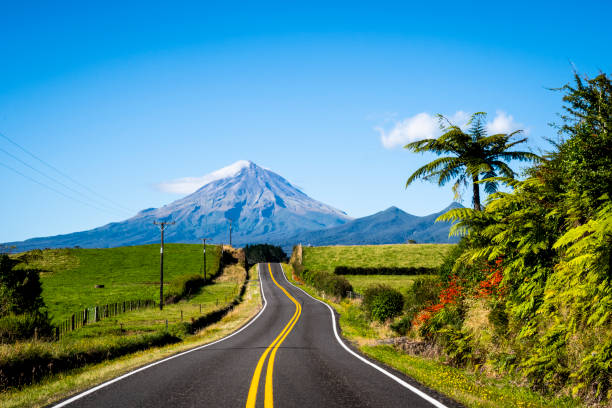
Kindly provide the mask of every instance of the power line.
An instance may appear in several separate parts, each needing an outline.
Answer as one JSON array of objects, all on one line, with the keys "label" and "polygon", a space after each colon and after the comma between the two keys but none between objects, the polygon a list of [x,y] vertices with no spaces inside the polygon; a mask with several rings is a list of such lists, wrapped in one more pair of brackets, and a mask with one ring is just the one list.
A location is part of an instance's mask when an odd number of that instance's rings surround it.
[{"label": "power line", "polygon": [[76,201],[80,203],[101,211],[103,211],[112,214],[114,214],[103,208],[98,207],[94,205],[83,201],[68,195],[55,188],[45,184],[37,180],[30,177],[6,164],[0,162],[0,166],[2,166],[35,183],[59,194],[71,200]]},{"label": "power line", "polygon": [[[88,200],[93,201],[91,198],[85,195],[81,192],[75,189],[74,189],[51,176],[50,176],[17,157],[12,154],[4,149],[0,148],[0,151],[11,157],[25,166],[31,169],[45,177],[50,180],[79,195],[83,197]],[[105,208],[113,212],[117,212],[118,209],[110,207],[104,204],[100,204]]]},{"label": "power line", "polygon": [[0,136],[30,156],[43,164],[77,185],[89,191],[100,198],[122,209],[131,213],[135,212],[134,210],[127,208],[104,196],[98,193],[92,189],[76,180],[63,172],[54,166],[48,163],[14,141],[7,136],[0,132]]}]

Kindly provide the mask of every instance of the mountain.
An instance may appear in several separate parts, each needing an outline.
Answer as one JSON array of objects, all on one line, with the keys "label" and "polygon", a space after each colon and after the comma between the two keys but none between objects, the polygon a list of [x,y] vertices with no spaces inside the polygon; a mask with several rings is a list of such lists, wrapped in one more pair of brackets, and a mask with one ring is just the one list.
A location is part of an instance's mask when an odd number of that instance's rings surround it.
[{"label": "mountain", "polygon": [[444,222],[435,222],[437,217],[451,209],[463,207],[457,203],[452,203],[450,206],[440,212],[421,217],[409,214],[395,207],[391,207],[385,210],[369,216],[352,220],[342,225],[321,230],[301,232],[287,238],[282,242],[278,243],[284,246],[299,243],[316,246],[331,245],[352,245],[405,243],[409,240],[413,240],[419,243],[454,243],[459,240],[455,237],[448,238],[450,223]]},{"label": "mountain", "polygon": [[282,177],[249,161],[240,161],[204,177],[206,184],[193,193],[160,208],[151,208],[141,211],[130,219],[90,230],[57,236],[31,239],[21,242],[6,243],[16,245],[20,251],[38,248],[67,247],[78,246],[99,248],[160,242],[160,232],[152,222],[158,220],[175,221],[175,225],[167,226],[164,239],[168,242],[197,243],[203,237],[209,238],[211,243],[227,243],[229,239],[229,219],[233,222],[232,245],[239,246],[249,243],[279,241],[286,237],[308,231],[338,226],[352,219],[343,212],[310,198]]}]

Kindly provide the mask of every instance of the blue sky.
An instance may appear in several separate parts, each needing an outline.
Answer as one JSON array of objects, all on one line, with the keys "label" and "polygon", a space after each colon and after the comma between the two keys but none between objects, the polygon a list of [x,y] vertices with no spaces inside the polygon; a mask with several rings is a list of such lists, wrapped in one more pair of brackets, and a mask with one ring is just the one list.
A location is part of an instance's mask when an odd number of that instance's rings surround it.
[{"label": "blue sky", "polygon": [[[248,4],[223,2],[101,4],[84,6],[84,2],[4,3],[0,21],[0,132],[71,177],[67,180],[0,137],[0,163],[80,200],[72,200],[0,166],[2,185],[0,242],[83,230],[126,218],[141,209],[160,206],[181,197],[158,189],[157,184],[185,177],[201,176],[244,158],[281,174],[316,199],[341,209],[357,218],[394,205],[419,216],[440,210],[453,200],[451,189],[421,182],[404,189],[405,178],[432,157],[412,155],[398,145],[427,133],[428,118],[437,113],[462,118],[461,112],[487,111],[494,126],[526,129],[532,150],[546,148],[545,138],[556,136],[548,125],[561,109],[561,94],[546,89],[560,86],[572,80],[572,62],[584,75],[612,71],[612,34],[607,19],[612,9],[609,1],[557,2],[411,3],[407,2],[337,3],[321,2]],[[65,188],[12,158],[7,152],[74,189]],[[467,193],[463,204],[471,203]]]}]

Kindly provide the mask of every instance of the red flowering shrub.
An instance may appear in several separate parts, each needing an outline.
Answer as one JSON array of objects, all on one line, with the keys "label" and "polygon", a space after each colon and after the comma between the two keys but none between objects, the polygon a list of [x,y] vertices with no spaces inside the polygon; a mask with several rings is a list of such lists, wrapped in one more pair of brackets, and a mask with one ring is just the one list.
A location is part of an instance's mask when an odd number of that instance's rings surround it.
[{"label": "red flowering shrub", "polygon": [[503,278],[503,274],[502,259],[498,258],[493,266],[490,266],[488,270],[489,274],[488,278],[480,282],[477,290],[476,297],[480,298],[487,297],[493,295],[499,298],[501,298],[506,290],[503,286],[499,286]]},{"label": "red flowering shrub", "polygon": [[437,313],[448,305],[452,305],[457,303],[459,299],[463,297],[463,291],[462,280],[454,274],[450,280],[447,288],[441,290],[439,297],[439,303],[428,306],[417,314],[413,322],[413,326],[419,326],[426,322]]}]

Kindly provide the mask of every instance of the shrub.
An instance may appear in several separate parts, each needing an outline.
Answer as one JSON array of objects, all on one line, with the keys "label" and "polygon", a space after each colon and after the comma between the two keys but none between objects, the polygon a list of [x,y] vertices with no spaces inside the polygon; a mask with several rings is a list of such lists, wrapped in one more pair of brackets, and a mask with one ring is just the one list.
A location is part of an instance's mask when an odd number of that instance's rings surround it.
[{"label": "shrub", "polygon": [[301,275],[307,283],[319,290],[320,290],[329,295],[342,298],[347,296],[348,292],[354,291],[351,285],[346,278],[326,272],[312,271],[304,270]]},{"label": "shrub", "polygon": [[383,322],[389,319],[400,315],[404,306],[404,299],[402,294],[398,291],[386,285],[377,285],[368,288],[365,292],[362,305],[371,318],[378,321]]},{"label": "shrub", "polygon": [[416,278],[413,283],[409,288],[406,295],[405,307],[407,312],[417,312],[427,306],[435,303],[438,301],[440,290],[439,280],[436,278],[430,277]]},{"label": "shrub", "polygon": [[401,319],[390,325],[391,329],[396,333],[403,336],[407,334],[411,330],[412,324],[412,320],[414,316],[410,314],[405,314]]},{"label": "shrub", "polygon": [[421,275],[434,274],[437,270],[436,268],[420,267],[362,267],[338,266],[333,271],[337,275]]},{"label": "shrub", "polygon": [[184,275],[180,276],[174,280],[172,282],[169,290],[165,297],[166,303],[174,303],[183,298],[194,295],[198,290],[204,286],[205,282],[204,278],[198,274],[191,275]]},{"label": "shrub", "polygon": [[53,329],[46,314],[38,313],[33,314],[23,314],[19,315],[11,314],[1,317],[0,318],[0,342],[5,343],[11,343],[16,341],[34,337],[35,331],[39,338],[50,337],[53,333]]},{"label": "shrub", "polygon": [[0,316],[11,314],[36,313],[45,306],[42,297],[42,288],[38,270],[30,269],[21,269],[16,267],[20,262],[9,258],[7,255],[0,255]]}]

